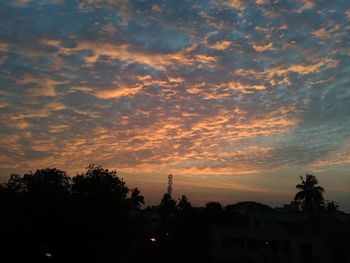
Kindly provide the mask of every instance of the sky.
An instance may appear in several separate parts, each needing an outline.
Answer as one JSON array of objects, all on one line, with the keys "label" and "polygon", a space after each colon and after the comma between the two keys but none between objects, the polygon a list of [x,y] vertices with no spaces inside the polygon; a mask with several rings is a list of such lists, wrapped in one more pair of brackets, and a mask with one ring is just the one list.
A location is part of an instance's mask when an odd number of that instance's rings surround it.
[{"label": "sky", "polygon": [[325,199],[338,201],[341,209],[350,211],[350,0],[157,0],[0,0],[0,181],[5,181],[11,173],[23,173],[40,168],[55,167],[74,175],[82,172],[91,163],[116,170],[129,187],[139,187],[148,204],[157,204],[167,187],[167,177],[170,172],[174,175],[173,196],[187,195],[193,204],[202,205],[209,201],[218,201],[224,204],[253,200],[275,206],[287,203],[294,198],[299,177],[308,173],[314,174],[325,189]]}]

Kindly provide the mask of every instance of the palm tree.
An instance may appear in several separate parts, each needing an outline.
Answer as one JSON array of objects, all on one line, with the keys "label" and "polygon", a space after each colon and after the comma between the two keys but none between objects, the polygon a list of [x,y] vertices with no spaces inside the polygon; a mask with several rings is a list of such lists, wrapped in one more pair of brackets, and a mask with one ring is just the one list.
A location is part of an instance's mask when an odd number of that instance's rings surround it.
[{"label": "palm tree", "polygon": [[294,200],[298,200],[302,202],[302,207],[303,211],[310,213],[313,213],[318,212],[323,205],[324,204],[324,200],[323,196],[324,188],[320,186],[315,186],[319,183],[315,176],[310,174],[306,174],[305,180],[301,175],[300,177],[301,183],[296,185],[296,188],[301,190],[295,194]]},{"label": "palm tree", "polygon": [[144,204],[145,203],[144,198],[145,197],[140,195],[140,190],[137,188],[136,188],[132,190],[131,196],[130,201],[131,199],[132,207],[135,208],[140,208],[142,204]]}]

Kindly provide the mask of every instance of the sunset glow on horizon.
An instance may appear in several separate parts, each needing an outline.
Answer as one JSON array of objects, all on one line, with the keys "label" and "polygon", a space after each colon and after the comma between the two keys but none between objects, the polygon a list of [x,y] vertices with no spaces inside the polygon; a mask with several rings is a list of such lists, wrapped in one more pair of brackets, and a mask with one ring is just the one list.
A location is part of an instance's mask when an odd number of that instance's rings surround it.
[{"label": "sunset glow on horizon", "polygon": [[82,172],[91,163],[116,170],[129,187],[139,187],[148,204],[158,204],[166,188],[168,173],[174,174],[174,197],[186,194],[194,205],[202,205],[209,201],[218,201],[224,204],[253,200],[275,206],[287,203],[293,199],[300,176],[306,173],[314,174],[325,189],[325,199],[338,201],[342,210],[350,212],[350,0],[197,0],[157,1],[127,0],[4,0],[0,5],[0,182],[6,181],[11,173],[23,173],[41,168],[54,167],[67,171],[71,175]]}]

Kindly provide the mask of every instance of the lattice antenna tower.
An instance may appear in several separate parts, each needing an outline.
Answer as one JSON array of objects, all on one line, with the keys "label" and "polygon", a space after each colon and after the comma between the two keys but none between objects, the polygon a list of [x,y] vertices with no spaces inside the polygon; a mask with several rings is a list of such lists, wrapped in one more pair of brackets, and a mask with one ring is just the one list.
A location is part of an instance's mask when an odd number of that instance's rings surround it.
[{"label": "lattice antenna tower", "polygon": [[170,173],[168,176],[168,184],[167,193],[171,198],[172,191],[173,177],[172,173],[171,175]]}]

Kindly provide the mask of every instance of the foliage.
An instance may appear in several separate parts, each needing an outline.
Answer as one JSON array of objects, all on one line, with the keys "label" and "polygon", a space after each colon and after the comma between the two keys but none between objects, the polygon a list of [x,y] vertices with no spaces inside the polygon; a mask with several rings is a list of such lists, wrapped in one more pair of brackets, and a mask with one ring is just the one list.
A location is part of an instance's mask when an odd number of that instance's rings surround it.
[{"label": "foliage", "polygon": [[[144,203],[144,198],[137,187],[130,191],[115,170],[104,169],[100,166],[90,165],[85,172],[70,179],[66,172],[51,167],[22,175],[13,174],[5,185],[0,185],[0,204],[2,215],[0,223],[5,223],[1,233],[5,242],[4,249],[11,260],[4,261],[9,262],[30,260],[41,263],[47,252],[53,253],[53,262],[65,262],[68,258],[73,261],[80,262],[165,262],[171,254],[174,262],[208,262],[210,257],[211,231],[213,225],[224,225],[245,226],[249,224],[248,212],[266,213],[275,211],[271,207],[251,201],[227,205],[224,210],[220,202],[208,202],[204,208],[194,208],[184,194],[176,201],[167,192],[163,197],[157,209],[149,209],[150,215],[154,212],[157,217],[148,217],[139,209]],[[339,214],[338,205],[335,201],[327,201],[325,207],[322,194],[324,190],[319,185],[315,177],[307,174],[296,187],[301,190],[296,195],[296,199],[301,200],[305,211],[319,212],[324,211],[330,214]],[[159,219],[159,214],[162,220],[154,224],[153,218]],[[156,241],[150,242],[150,237],[155,237]],[[25,240],[19,245],[18,240]]]},{"label": "foliage", "polygon": [[125,199],[127,194],[130,191],[123,181],[117,176],[117,172],[115,170],[111,170],[105,169],[100,166],[92,165],[87,166],[85,173],[79,174],[73,177],[73,182],[72,189],[73,193],[85,195],[96,196],[112,196],[120,200]]},{"label": "foliage", "polygon": [[325,212],[329,214],[339,214],[344,213],[339,210],[339,206],[337,202],[333,201],[326,201]]},{"label": "foliage", "polygon": [[27,191],[33,193],[48,193],[65,194],[70,191],[70,179],[64,170],[62,171],[55,168],[47,168],[38,170],[34,173],[30,172],[31,173],[23,175],[23,182]]},{"label": "foliage", "polygon": [[5,186],[7,189],[8,190],[16,192],[21,192],[25,191],[25,186],[23,182],[23,178],[20,175],[16,174],[11,174],[9,179]]},{"label": "foliage", "polygon": [[142,204],[144,204],[145,203],[144,198],[145,197],[140,195],[140,190],[137,188],[136,188],[132,190],[130,199],[131,203],[131,206],[134,208],[140,208]]},{"label": "foliage", "polygon": [[187,199],[186,195],[182,195],[178,202],[177,206],[180,211],[187,211],[192,208],[191,202],[190,204],[188,197]]},{"label": "foliage", "polygon": [[[40,169],[23,175],[12,174],[7,183],[0,187],[0,202],[2,217],[0,223],[4,222],[8,229],[4,229],[1,233],[8,244],[5,249],[12,260],[4,260],[8,262],[21,262],[27,260],[35,262],[44,262],[46,252],[53,251],[54,262],[63,262],[69,259],[78,262],[110,262],[113,257],[126,258],[127,249],[133,236],[128,218],[129,214],[126,197],[129,190],[123,181],[118,178],[116,171],[111,171],[100,166],[90,165],[85,172],[72,178],[68,176],[66,172],[53,168]],[[131,195],[137,203],[142,203],[144,198],[139,195],[140,191],[136,188]],[[27,255],[25,259],[21,258],[19,254]],[[23,244],[17,244],[19,240],[23,240]],[[22,253],[15,253],[16,249]],[[11,237],[13,241],[8,241]]]},{"label": "foliage", "polygon": [[165,217],[167,217],[175,213],[176,211],[176,201],[167,193],[166,192],[163,196],[163,197],[159,206],[160,211],[162,216]]},{"label": "foliage", "polygon": [[222,212],[223,210],[223,209],[222,205],[218,202],[208,202],[207,204],[206,202],[205,209],[208,211]]},{"label": "foliage", "polygon": [[39,169],[34,172],[30,172],[21,176],[16,174],[12,174],[9,179],[5,187],[8,191],[12,192],[28,194],[34,197],[43,198],[43,202],[45,198],[53,198],[57,200],[63,198],[69,194],[70,190],[70,179],[66,172],[59,170],[55,168],[47,168],[45,169]]},{"label": "foliage", "polygon": [[305,180],[302,176],[300,177],[301,183],[296,185],[296,188],[300,190],[296,195],[295,194],[294,200],[300,200],[302,203],[302,208],[304,212],[311,213],[317,213],[323,210],[324,204],[324,200],[323,196],[324,188],[320,186],[317,186],[318,182],[318,181],[315,176],[310,174],[306,174]]}]

